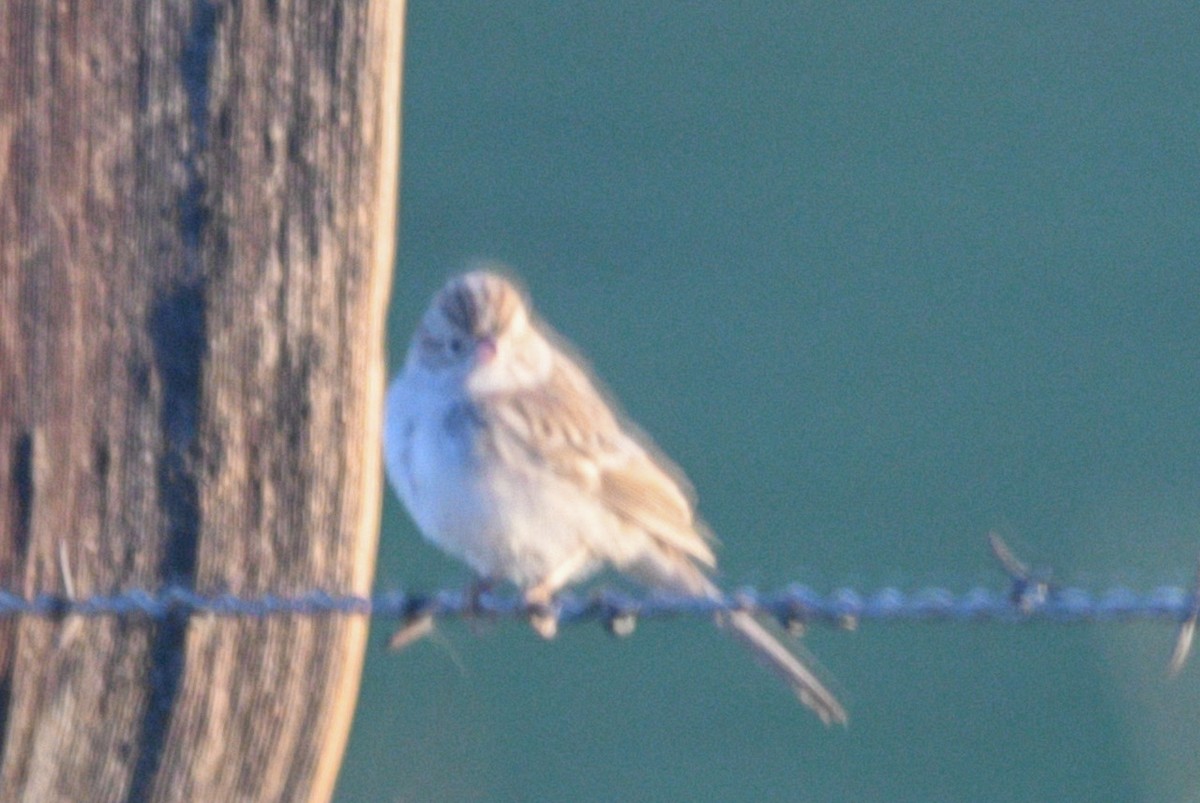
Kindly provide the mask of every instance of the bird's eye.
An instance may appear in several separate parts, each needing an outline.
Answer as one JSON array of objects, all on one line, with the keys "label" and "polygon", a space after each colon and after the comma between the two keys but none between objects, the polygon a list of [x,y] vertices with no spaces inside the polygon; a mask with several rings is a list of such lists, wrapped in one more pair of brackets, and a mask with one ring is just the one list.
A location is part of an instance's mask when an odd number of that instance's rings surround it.
[{"label": "bird's eye", "polygon": [[448,342],[448,347],[452,355],[456,356],[460,356],[466,351],[466,340],[461,337],[451,337]]}]

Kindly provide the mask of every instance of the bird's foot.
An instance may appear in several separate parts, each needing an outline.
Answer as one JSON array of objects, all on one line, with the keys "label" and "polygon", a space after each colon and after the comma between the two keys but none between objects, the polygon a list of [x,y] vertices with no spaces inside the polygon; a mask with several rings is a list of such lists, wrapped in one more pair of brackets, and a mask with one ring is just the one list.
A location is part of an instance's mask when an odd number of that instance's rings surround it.
[{"label": "bird's foot", "polygon": [[553,593],[545,586],[536,586],[524,592],[523,599],[529,618],[530,623],[534,630],[543,638],[548,640],[556,637],[558,626],[558,613],[553,603]]}]

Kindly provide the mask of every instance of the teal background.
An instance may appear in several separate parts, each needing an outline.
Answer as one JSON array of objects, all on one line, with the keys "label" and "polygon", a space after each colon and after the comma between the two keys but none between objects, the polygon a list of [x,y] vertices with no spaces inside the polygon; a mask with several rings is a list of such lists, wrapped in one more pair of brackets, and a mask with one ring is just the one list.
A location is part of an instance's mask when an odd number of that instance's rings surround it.
[{"label": "teal background", "polygon": [[[797,579],[822,589],[1004,586],[983,541],[996,528],[1026,557],[1087,588],[1191,583],[1200,537],[1200,13],[1193,4],[460,2],[411,0],[406,44],[402,216],[389,345],[393,372],[429,295],[470,257],[501,258],[524,278],[542,314],[581,349],[633,417],[690,473],[706,517],[721,538],[722,583],[771,589]],[[644,622],[630,640],[613,640],[595,626],[569,628],[549,644],[515,623],[476,628],[455,622],[397,657],[385,651],[388,623],[374,626],[359,710],[338,787],[338,801],[540,800],[1179,801],[1200,799],[1200,664],[1172,682],[1164,674],[1174,632],[1167,625],[1033,625],[867,624],[852,634],[818,628],[805,638],[851,711],[850,728],[827,730],[704,621]],[[424,543],[390,492],[385,502],[377,587],[422,590],[463,585],[466,571]]]}]

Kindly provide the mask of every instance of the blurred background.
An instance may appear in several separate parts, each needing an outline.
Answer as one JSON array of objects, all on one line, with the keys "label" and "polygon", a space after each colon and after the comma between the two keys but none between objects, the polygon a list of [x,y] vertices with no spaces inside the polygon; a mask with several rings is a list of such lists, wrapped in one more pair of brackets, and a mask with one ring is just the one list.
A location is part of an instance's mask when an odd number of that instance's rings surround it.
[{"label": "blurred background", "polygon": [[[701,511],[721,538],[722,584],[774,589],[796,579],[825,592],[838,587],[1005,587],[984,543],[992,528],[1063,582],[1095,589],[1190,584],[1200,543],[1200,16],[1191,4],[947,4],[460,2],[410,0],[406,50],[401,232],[389,345],[393,373],[429,296],[471,257],[502,259],[523,277],[542,314],[585,353],[630,414],[685,468],[700,493]],[[1170,625],[865,625],[853,634],[818,628],[804,639],[850,710],[850,728],[829,730],[704,621],[644,622],[630,640],[612,640],[597,626],[570,627],[548,644],[515,622],[476,628],[455,622],[398,656],[385,652],[389,624],[377,623],[337,800],[841,800],[1200,800],[1200,661],[1172,682],[1164,675],[1174,633]],[[377,588],[421,591],[464,585],[468,572],[424,543],[390,491],[385,501]]]}]

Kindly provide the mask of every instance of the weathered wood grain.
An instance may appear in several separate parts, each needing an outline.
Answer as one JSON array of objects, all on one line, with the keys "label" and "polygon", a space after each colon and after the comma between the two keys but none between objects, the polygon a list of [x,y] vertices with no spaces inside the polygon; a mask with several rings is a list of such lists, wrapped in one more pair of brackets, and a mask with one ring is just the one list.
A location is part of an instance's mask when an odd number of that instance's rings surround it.
[{"label": "weathered wood grain", "polygon": [[[383,382],[383,316],[392,264],[398,149],[402,3],[389,0],[212,2],[205,0],[8,1],[0,4],[0,586],[29,592],[64,590],[61,548],[77,595],[186,582],[203,591],[255,594],[313,589],[366,593],[373,568],[379,502],[378,433]],[[323,800],[330,796],[350,722],[365,645],[366,621],[347,616],[260,621],[202,618],[158,624],[100,619],[0,622],[0,715],[5,723],[0,795],[3,800]]]}]

